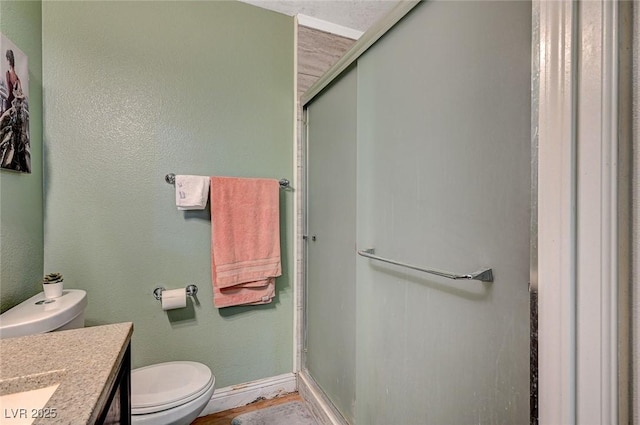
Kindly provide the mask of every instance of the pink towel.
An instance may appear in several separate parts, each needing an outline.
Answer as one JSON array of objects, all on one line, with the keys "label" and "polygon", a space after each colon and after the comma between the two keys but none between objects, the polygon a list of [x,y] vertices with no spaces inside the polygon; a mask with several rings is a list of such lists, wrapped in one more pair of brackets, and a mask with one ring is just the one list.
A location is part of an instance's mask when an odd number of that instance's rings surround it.
[{"label": "pink towel", "polygon": [[279,217],[279,182],[274,179],[259,179],[220,177],[211,177],[210,191],[212,224],[212,271],[214,295],[214,306],[218,308],[236,305],[249,305],[270,303],[275,294],[275,277],[281,275]]}]

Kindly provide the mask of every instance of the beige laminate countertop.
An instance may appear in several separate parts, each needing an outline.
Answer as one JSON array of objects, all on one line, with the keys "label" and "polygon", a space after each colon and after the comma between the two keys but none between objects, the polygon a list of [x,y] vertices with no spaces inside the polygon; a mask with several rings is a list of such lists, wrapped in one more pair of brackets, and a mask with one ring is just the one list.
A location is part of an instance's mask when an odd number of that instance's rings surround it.
[{"label": "beige laminate countertop", "polygon": [[131,338],[133,324],[128,322],[116,324],[83,328],[0,340],[0,395],[24,391],[56,383],[60,384],[47,403],[46,408],[55,409],[56,418],[37,418],[32,424],[62,425],[93,424],[107,401],[109,389],[116,377],[117,372]]}]

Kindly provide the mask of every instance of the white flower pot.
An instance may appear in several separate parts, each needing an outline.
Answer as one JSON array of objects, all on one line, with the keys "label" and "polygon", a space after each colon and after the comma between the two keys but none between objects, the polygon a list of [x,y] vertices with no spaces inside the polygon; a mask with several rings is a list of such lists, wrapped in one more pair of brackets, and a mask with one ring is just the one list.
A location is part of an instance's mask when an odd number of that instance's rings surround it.
[{"label": "white flower pot", "polygon": [[43,284],[44,295],[46,299],[57,298],[61,296],[62,296],[63,288],[63,282],[58,282],[56,283],[51,283]]}]

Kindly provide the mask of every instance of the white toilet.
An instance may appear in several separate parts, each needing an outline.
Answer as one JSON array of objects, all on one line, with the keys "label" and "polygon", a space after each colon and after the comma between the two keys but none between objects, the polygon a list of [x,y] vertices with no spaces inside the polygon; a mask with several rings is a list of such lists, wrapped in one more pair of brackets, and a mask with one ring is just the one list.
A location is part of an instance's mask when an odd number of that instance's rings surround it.
[{"label": "white toilet", "polygon": [[[186,361],[177,361],[152,365],[132,370],[131,382],[132,424],[177,425],[188,425],[201,413],[213,394],[215,379],[210,369],[204,364]],[[84,327],[84,315],[87,304],[86,291],[70,289],[63,291],[63,296],[52,299],[44,299],[44,293],[39,293],[0,315],[0,338],[8,338]]]},{"label": "white toilet", "polygon": [[43,291],[6,311],[0,315],[0,339],[9,338],[84,327],[84,316],[87,303],[87,296],[85,290],[64,290],[61,297],[50,299],[45,299]]},{"label": "white toilet", "polygon": [[215,378],[208,367],[201,363],[186,361],[173,361],[134,369],[131,374],[132,425],[188,425],[196,418],[208,403],[214,391]]}]

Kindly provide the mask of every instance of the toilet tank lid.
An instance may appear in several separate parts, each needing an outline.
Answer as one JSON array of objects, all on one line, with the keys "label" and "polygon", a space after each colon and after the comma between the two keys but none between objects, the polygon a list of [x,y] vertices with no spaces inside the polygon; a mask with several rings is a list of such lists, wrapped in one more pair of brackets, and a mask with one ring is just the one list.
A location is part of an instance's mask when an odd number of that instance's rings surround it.
[{"label": "toilet tank lid", "polygon": [[0,338],[8,338],[48,332],[61,327],[75,318],[85,310],[87,303],[86,290],[66,289],[60,297],[46,300],[43,292],[39,293],[8,310],[0,315]]},{"label": "toilet tank lid", "polygon": [[214,379],[212,372],[205,364],[189,361],[175,361],[151,365],[131,370],[131,397],[132,413],[148,413],[156,410],[160,407],[169,408],[181,404],[198,395],[211,386]]}]

